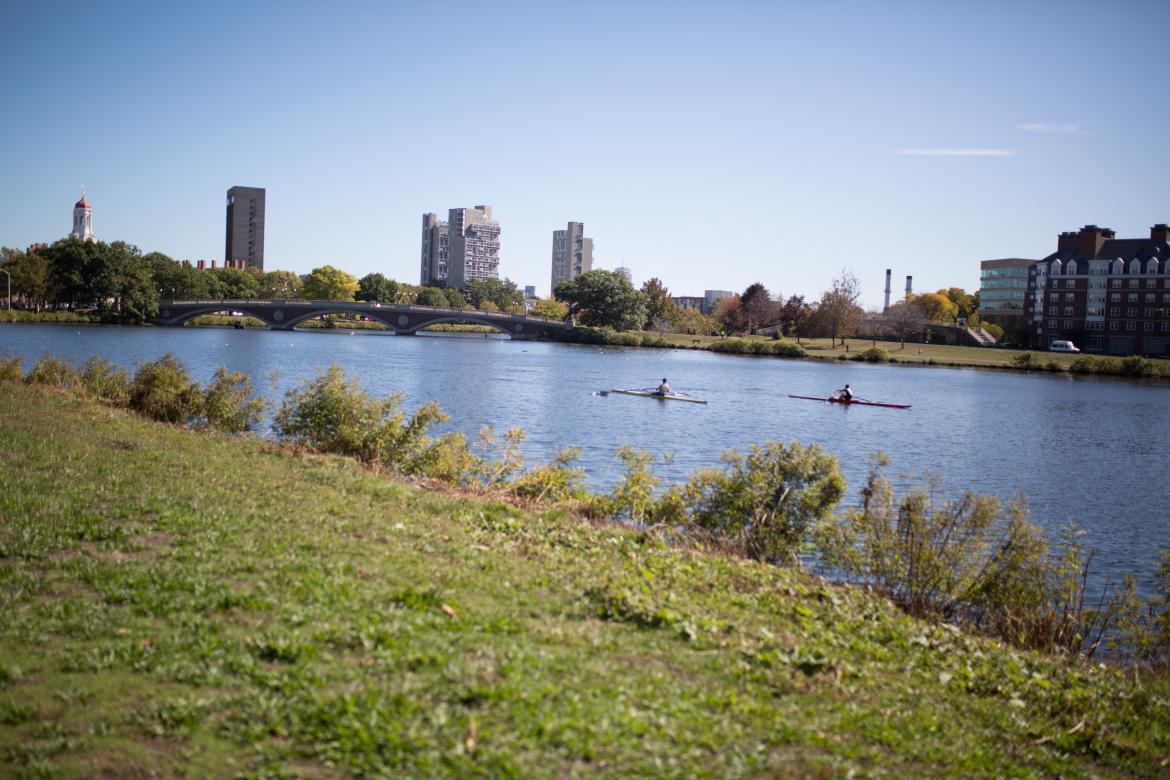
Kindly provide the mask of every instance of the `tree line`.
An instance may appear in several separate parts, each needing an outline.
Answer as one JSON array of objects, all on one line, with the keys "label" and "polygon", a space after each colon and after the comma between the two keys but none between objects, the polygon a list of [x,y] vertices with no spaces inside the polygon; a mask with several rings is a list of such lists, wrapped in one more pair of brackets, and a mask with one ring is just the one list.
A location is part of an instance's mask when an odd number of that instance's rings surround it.
[{"label": "tree line", "polygon": [[[387,304],[411,304],[485,311],[525,312],[523,292],[509,279],[472,279],[463,291],[441,287],[423,287],[396,281],[376,272],[359,278],[331,265],[319,266],[303,277],[291,271],[230,268],[200,269],[159,252],[143,253],[137,246],[124,242],[88,242],[72,237],[25,251],[5,247],[0,250],[0,268],[10,274],[13,305],[30,310],[85,310],[112,321],[138,322],[155,316],[159,300],[299,299],[377,302]],[[556,300],[539,301],[533,313],[563,319],[568,309]]]}]

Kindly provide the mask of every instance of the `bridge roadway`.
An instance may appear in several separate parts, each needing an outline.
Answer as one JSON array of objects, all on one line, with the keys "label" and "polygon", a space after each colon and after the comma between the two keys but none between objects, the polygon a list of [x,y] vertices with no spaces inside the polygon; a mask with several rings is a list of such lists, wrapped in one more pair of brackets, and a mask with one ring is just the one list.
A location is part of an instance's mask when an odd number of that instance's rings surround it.
[{"label": "bridge roadway", "polygon": [[519,340],[533,340],[545,333],[568,330],[571,326],[560,320],[522,314],[498,313],[404,304],[387,305],[374,303],[313,300],[283,300],[240,299],[236,300],[165,300],[158,303],[158,315],[151,321],[160,325],[180,325],[199,315],[226,312],[239,312],[263,321],[272,329],[289,330],[306,320],[333,313],[360,314],[382,323],[400,335],[415,335],[420,328],[447,322],[460,322],[486,325]]}]

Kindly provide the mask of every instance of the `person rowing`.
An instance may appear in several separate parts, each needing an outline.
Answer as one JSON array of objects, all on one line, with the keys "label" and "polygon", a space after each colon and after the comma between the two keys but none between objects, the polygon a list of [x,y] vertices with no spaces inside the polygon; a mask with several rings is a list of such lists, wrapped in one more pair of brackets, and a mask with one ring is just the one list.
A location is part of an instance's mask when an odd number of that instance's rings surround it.
[{"label": "person rowing", "polygon": [[663,378],[661,383],[653,392],[654,395],[663,396],[671,395],[672,391],[668,383],[666,378]]},{"label": "person rowing", "polygon": [[847,403],[854,401],[854,395],[850,388],[850,384],[846,384],[843,388],[837,391],[835,397],[839,401]]}]

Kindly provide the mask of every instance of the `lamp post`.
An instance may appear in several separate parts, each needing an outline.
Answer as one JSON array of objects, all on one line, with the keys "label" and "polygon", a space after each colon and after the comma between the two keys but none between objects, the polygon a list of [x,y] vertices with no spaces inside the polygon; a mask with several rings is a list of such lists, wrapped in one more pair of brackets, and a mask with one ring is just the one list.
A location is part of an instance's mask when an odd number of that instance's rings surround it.
[{"label": "lamp post", "polygon": [[10,273],[6,270],[0,268],[0,272],[6,273],[7,281],[6,309],[11,310],[11,277]]}]

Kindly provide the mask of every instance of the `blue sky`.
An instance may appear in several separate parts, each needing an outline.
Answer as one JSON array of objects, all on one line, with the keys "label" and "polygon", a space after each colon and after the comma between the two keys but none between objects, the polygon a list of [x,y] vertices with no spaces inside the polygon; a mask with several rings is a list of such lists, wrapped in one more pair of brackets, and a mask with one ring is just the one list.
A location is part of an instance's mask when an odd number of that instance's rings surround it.
[{"label": "blue sky", "polygon": [[885,267],[893,267],[896,291],[910,273],[918,290],[977,285],[980,259],[1043,256],[1055,248],[1056,234],[1090,222],[1111,227],[1122,237],[1147,236],[1150,224],[1170,221],[1170,109],[1164,41],[1170,22],[1169,2],[910,2],[906,0],[793,0],[789,2],[391,3],[61,3],[4,3],[0,55],[0,244],[20,247],[66,235],[80,184],[88,188],[96,234],[181,258],[223,260],[225,190],[234,184],[267,187],[266,266],[304,272],[325,263],[417,282],[421,213],[491,203],[502,226],[501,275],[548,292],[551,232],[573,219],[585,222],[599,267],[631,266],[636,282],[659,275],[675,295],[744,287],[759,279],[775,292],[817,295],[843,267],[860,276],[867,305],[879,304]]}]

